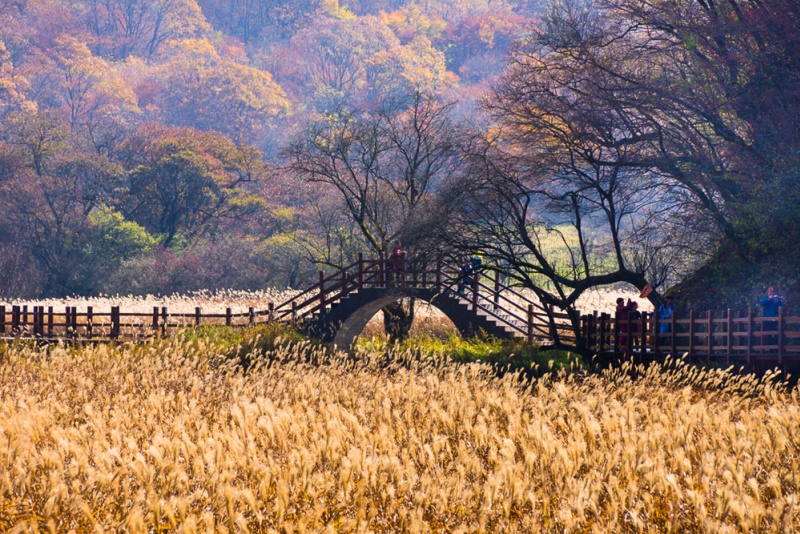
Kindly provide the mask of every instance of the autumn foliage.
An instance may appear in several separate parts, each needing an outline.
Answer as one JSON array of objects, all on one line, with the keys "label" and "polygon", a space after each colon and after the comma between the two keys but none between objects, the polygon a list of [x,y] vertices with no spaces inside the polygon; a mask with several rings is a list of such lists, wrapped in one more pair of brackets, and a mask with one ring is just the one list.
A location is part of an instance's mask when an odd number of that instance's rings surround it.
[{"label": "autumn foliage", "polygon": [[[121,271],[130,277],[160,256],[193,256],[216,262],[213,249],[227,250],[247,273],[227,284],[255,289],[266,284],[298,284],[308,269],[295,267],[302,260],[320,260],[316,253],[325,241],[325,221],[311,214],[314,206],[337,203],[310,191],[298,176],[280,170],[278,155],[308,125],[348,110],[378,109],[388,98],[395,101],[416,93],[432,96],[460,90],[458,66],[478,48],[462,46],[470,37],[457,30],[465,19],[482,26],[481,39],[495,55],[496,64],[508,50],[511,35],[522,35],[527,18],[513,13],[526,7],[507,3],[490,9],[481,2],[408,4],[401,2],[339,4],[335,1],[248,0],[234,3],[203,0],[94,0],[86,3],[63,0],[1,0],[0,7],[0,268],[4,272],[0,292],[9,296],[95,293],[112,289],[147,290],[120,287]],[[470,74],[470,83],[479,82],[498,69],[489,65]],[[514,21],[510,24],[477,23],[480,18]],[[198,277],[194,290],[209,281]],[[256,275],[253,265],[268,263]]]}]

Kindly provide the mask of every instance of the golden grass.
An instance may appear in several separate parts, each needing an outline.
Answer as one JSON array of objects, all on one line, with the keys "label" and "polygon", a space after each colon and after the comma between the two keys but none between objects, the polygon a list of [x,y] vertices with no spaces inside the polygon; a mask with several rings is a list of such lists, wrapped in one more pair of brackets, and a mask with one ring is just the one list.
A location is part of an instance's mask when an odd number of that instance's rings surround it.
[{"label": "golden grass", "polygon": [[663,367],[631,368],[595,375],[560,373],[527,384],[512,373],[499,378],[489,366],[457,365],[438,360],[411,362],[407,354],[393,360],[370,354],[328,356],[307,344],[280,349],[246,372],[221,359],[215,341],[174,339],[148,345],[41,350],[17,346],[0,350],[0,531],[99,532],[447,531],[460,532],[685,532],[790,531],[799,528],[798,485],[800,478],[800,399],[796,390],[786,392],[764,380],[737,377],[722,371],[703,372],[674,361]]}]

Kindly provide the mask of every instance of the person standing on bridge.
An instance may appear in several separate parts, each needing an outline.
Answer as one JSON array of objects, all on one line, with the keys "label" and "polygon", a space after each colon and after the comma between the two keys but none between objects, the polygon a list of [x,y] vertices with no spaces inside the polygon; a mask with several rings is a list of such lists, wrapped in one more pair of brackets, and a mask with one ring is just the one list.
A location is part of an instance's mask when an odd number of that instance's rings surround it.
[{"label": "person standing on bridge", "polygon": [[616,299],[616,320],[618,325],[619,339],[619,346],[626,351],[628,339],[627,332],[628,334],[628,318],[632,303],[629,297],[626,305],[625,299],[621,297]]},{"label": "person standing on bridge", "polygon": [[[672,317],[675,311],[675,307],[673,303],[673,296],[665,296],[663,302],[656,311],[659,317],[659,334],[671,334],[671,323]],[[668,336],[662,336],[665,338]]]},{"label": "person standing on bridge", "polygon": [[[779,308],[785,306],[785,302],[780,296],[776,295],[773,287],[769,287],[767,291],[767,295],[759,301],[759,306],[763,307],[763,317],[779,317]],[[762,332],[775,332],[779,329],[777,321],[764,321],[762,324]],[[770,345],[778,345],[778,335],[768,335],[763,338],[763,344]]]},{"label": "person standing on bridge", "polygon": [[392,251],[391,258],[391,263],[393,280],[396,285],[402,284],[405,271],[406,251],[403,250],[399,241],[397,241]]},{"label": "person standing on bridge", "polygon": [[475,273],[475,268],[476,262],[474,262],[472,257],[466,256],[459,270],[457,281],[457,293],[460,295],[464,295],[467,288],[472,286],[473,276]]}]

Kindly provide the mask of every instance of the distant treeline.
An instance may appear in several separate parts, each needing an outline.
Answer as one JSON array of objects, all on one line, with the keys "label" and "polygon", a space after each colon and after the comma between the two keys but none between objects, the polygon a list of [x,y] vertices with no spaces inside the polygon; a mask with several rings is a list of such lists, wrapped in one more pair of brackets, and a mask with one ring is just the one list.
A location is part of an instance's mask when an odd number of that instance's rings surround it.
[{"label": "distant treeline", "polygon": [[454,256],[479,250],[487,263],[536,293],[543,303],[569,309],[586,289],[619,282],[662,289],[723,257],[748,265],[800,257],[800,33],[800,2],[793,0],[715,4],[700,1],[564,0],[540,6],[532,2],[437,1],[135,0],[0,0],[0,294],[7,296],[165,292],[232,287],[297,286],[312,278],[319,267],[348,264],[358,253],[388,252],[398,240],[412,253],[436,249]]}]

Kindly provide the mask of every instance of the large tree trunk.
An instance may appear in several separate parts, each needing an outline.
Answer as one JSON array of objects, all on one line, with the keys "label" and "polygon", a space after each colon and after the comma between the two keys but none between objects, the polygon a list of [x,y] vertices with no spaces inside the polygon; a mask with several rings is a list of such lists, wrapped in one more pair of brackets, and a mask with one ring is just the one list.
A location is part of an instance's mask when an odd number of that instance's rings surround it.
[{"label": "large tree trunk", "polygon": [[414,317],[414,310],[415,298],[405,298],[397,301],[383,308],[384,326],[387,334],[391,343],[402,341],[408,338]]}]

